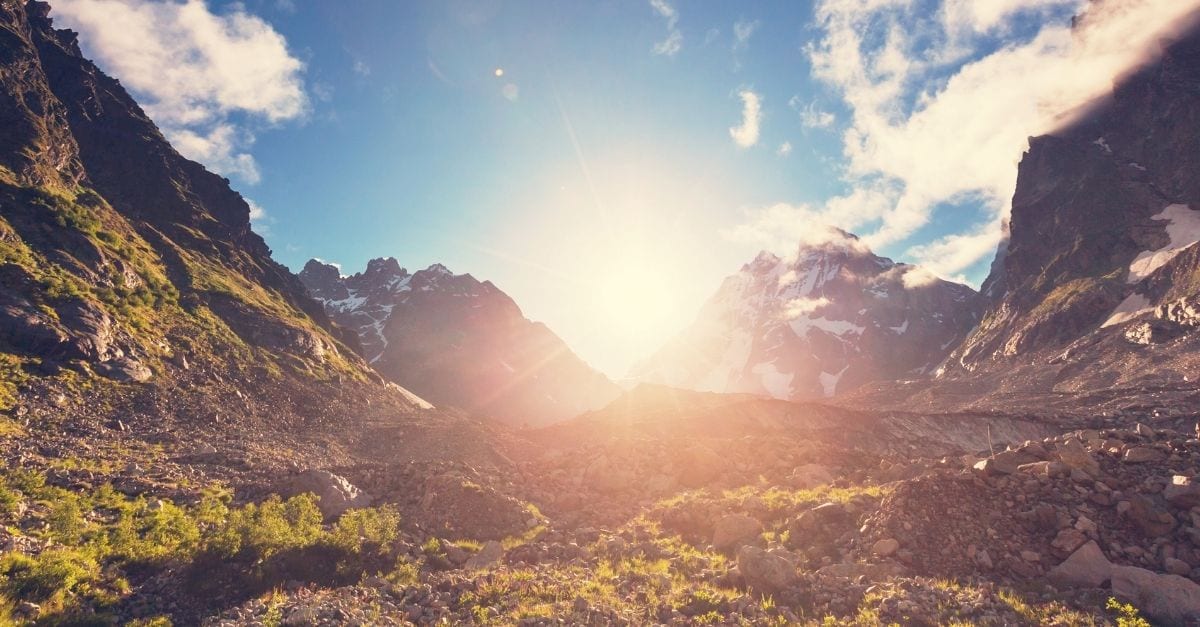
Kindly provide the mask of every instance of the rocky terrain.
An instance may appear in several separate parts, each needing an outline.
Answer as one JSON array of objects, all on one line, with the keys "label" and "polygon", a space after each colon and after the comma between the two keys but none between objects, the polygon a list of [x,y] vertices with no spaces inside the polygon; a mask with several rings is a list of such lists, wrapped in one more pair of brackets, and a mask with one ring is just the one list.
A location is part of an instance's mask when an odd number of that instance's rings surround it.
[{"label": "rocky terrain", "polygon": [[702,391],[753,393],[791,400],[827,397],[845,393],[871,381],[918,378],[931,374],[978,320],[979,296],[969,287],[941,280],[921,269],[874,255],[857,237],[835,228],[800,245],[793,257],[784,259],[765,251],[724,282],[689,327],[630,373],[634,379]]},{"label": "rocky terrain", "polygon": [[312,259],[298,275],[313,297],[322,303],[331,320],[357,334],[365,357],[380,374],[438,405],[455,406],[476,415],[495,418],[514,425],[539,425],[563,420],[605,405],[619,395],[619,388],[580,359],[546,325],[528,320],[514,301],[490,282],[480,282],[469,274],[455,275],[439,264],[409,275],[394,258],[371,260],[365,271],[343,278],[337,268]]},{"label": "rocky terrain", "polygon": [[[1022,165],[1010,246],[984,296],[872,255],[844,233],[787,261],[764,255],[726,283],[695,328],[697,367],[683,361],[684,340],[660,355],[662,368],[683,366],[688,387],[713,374],[715,394],[648,384],[617,394],[494,286],[437,266],[410,275],[393,260],[377,260],[351,278],[317,262],[298,278],[279,265],[250,226],[248,204],[223,180],[177,154],[122,87],[81,56],[72,32],[54,30],[45,2],[0,1],[0,320],[0,625],[431,625],[435,624],[1200,625],[1200,449],[1189,330],[1191,185],[1186,125],[1194,122],[1195,36],[1171,46],[1165,60],[1132,77],[1077,127],[1035,142]],[[1105,239],[1100,249],[1071,236],[1083,227]],[[939,378],[884,382],[928,373],[951,353]],[[980,299],[987,299],[984,321],[971,330]],[[836,403],[795,400],[837,392]]]}]

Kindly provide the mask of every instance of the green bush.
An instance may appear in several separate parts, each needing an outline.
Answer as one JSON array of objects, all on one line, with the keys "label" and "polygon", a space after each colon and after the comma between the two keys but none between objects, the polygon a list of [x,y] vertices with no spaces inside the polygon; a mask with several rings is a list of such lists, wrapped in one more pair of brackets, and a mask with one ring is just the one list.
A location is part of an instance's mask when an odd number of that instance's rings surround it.
[{"label": "green bush", "polygon": [[55,599],[60,599],[80,586],[95,580],[101,572],[96,561],[81,551],[69,548],[49,549],[35,557],[19,553],[9,553],[0,559],[0,583],[8,596],[40,602]]},{"label": "green bush", "polygon": [[377,551],[393,543],[398,535],[400,520],[399,512],[392,505],[379,508],[352,510],[342,515],[330,534],[329,544],[348,553],[360,554],[366,551]]},{"label": "green bush", "polygon": [[217,554],[232,557],[240,555],[265,558],[284,550],[301,548],[313,545],[322,536],[322,517],[314,496],[306,494],[283,501],[277,496],[272,496],[258,505],[250,504],[241,509],[230,512],[228,520],[209,542],[208,548]]}]

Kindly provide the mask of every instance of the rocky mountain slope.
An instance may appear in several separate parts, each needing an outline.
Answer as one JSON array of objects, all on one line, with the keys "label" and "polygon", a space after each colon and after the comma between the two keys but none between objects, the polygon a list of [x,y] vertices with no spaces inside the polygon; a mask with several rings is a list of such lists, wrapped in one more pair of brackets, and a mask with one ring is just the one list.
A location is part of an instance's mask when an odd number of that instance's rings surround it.
[{"label": "rocky mountain slope", "polygon": [[1121,80],[1106,100],[1069,127],[1032,140],[1020,164],[1007,251],[988,282],[999,287],[977,330],[955,351],[947,371],[970,372],[1033,362],[1059,373],[1057,384],[1063,388],[1185,384],[1186,373],[1195,371],[1192,330],[1200,325],[1196,312],[1200,278],[1196,244],[1200,239],[1200,179],[1196,137],[1200,127],[1200,31],[1167,45],[1161,60]]},{"label": "rocky mountain slope", "polygon": [[820,242],[800,245],[794,258],[784,259],[765,251],[724,282],[702,309],[695,323],[630,373],[639,380],[704,391],[755,393],[783,399],[801,399],[833,396],[874,380],[915,378],[931,373],[977,321],[978,295],[968,287],[940,280],[921,269],[874,255],[855,236],[833,228]]},{"label": "rocky mountain slope", "polygon": [[488,281],[480,282],[469,274],[455,275],[439,264],[410,274],[391,258],[370,260],[365,271],[343,278],[337,268],[312,259],[298,276],[337,324],[358,334],[366,358],[379,373],[436,404],[455,406],[476,414],[494,417],[515,425],[537,425],[562,420],[605,405],[617,396],[619,388],[580,359],[546,325],[528,320],[511,298]]}]

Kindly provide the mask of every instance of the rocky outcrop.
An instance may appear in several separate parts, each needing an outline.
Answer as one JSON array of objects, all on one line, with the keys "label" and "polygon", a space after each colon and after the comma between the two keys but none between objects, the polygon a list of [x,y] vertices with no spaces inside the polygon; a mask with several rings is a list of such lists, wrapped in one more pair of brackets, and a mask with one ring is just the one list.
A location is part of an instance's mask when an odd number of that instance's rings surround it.
[{"label": "rocky outcrop", "polygon": [[634,379],[700,391],[753,393],[791,400],[834,396],[872,381],[916,378],[932,373],[977,321],[978,295],[969,287],[944,281],[920,269],[874,255],[856,236],[832,228],[822,242],[801,244],[793,256],[786,259],[764,252],[727,280],[705,304],[693,324],[630,373]]},{"label": "rocky outcrop", "polygon": [[410,274],[393,258],[371,260],[364,271],[344,278],[336,267],[312,259],[298,276],[337,324],[358,334],[363,354],[380,373],[438,406],[453,406],[518,425],[538,425],[563,420],[606,404],[618,395],[618,387],[571,352],[564,342],[543,325],[526,319],[514,301],[490,282],[477,280],[469,274],[455,275],[439,264]]},{"label": "rocky outcrop", "polygon": [[1200,184],[1194,174],[1199,166],[1193,139],[1200,128],[1200,96],[1193,87],[1200,78],[1200,32],[1195,31],[1165,45],[1160,59],[1120,80],[1110,95],[1069,126],[1032,140],[1020,164],[1012,206],[1010,235],[986,285],[993,287],[980,324],[947,361],[944,379],[992,379],[991,388],[1009,381],[1032,390],[1063,392],[1128,390],[1131,394],[1146,386],[1196,388],[1196,379],[1183,373],[1196,371],[1196,315],[1200,267]]},{"label": "rocky outcrop", "polygon": [[345,478],[325,470],[309,469],[289,478],[280,490],[282,494],[290,496],[309,493],[318,497],[318,506],[326,519],[336,519],[348,510],[371,506],[372,498],[352,484]]}]

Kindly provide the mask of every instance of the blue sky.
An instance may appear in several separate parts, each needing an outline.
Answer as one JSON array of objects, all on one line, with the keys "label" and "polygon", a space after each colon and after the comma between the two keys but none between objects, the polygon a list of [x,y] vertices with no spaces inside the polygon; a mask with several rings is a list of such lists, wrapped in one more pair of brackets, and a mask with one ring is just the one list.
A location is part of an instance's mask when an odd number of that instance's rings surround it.
[{"label": "blue sky", "polygon": [[[297,270],[312,256],[339,263],[349,274],[374,257],[393,256],[412,271],[436,262],[496,283],[520,304],[528,317],[547,322],[585,359],[615,377],[689,323],[706,296],[762,247],[789,251],[819,223],[833,223],[864,235],[880,254],[930,266],[937,274],[979,284],[997,243],[1024,138],[1061,124],[1061,114],[1106,88],[1115,72],[1144,56],[1149,35],[1129,36],[1130,29],[1154,32],[1175,20],[1172,4],[1145,0],[1134,18],[1095,16],[1097,36],[1081,44],[1065,27],[1079,0],[823,0],[819,2],[621,1],[583,2],[249,0],[245,1],[58,0],[59,23],[81,31],[84,50],[127,85],[182,152],[223,173],[262,211],[255,222],[281,262]],[[1099,60],[1078,79],[1080,54]]]}]

